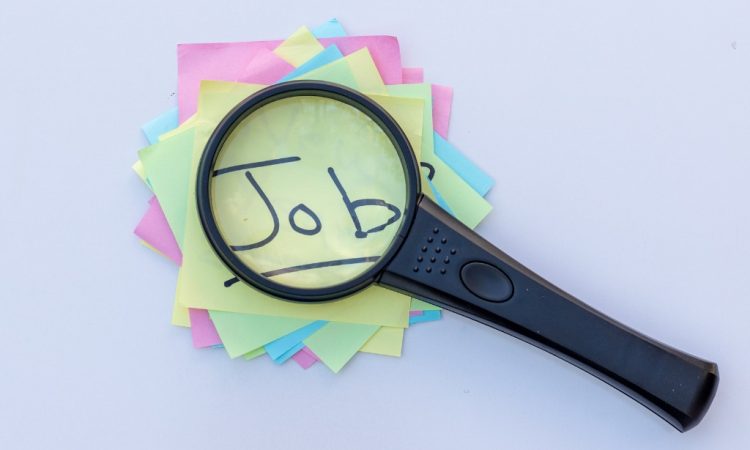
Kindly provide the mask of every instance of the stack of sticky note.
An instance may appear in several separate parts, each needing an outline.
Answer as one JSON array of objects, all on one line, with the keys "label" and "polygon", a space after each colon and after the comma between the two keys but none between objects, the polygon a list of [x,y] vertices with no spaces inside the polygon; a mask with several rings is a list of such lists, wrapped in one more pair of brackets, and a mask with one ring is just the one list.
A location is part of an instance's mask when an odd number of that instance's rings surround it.
[{"label": "stack of sticky note", "polygon": [[412,325],[440,319],[442,310],[427,303],[375,286],[342,300],[318,304],[302,304],[276,300],[236,280],[210,249],[197,217],[194,193],[196,163],[214,127],[238,102],[266,86],[285,81],[303,79],[335,82],[360,91],[379,103],[397,120],[409,139],[422,168],[424,192],[468,227],[476,227],[492,208],[484,198],[494,181],[446,140],[452,99],[452,88],[424,83],[422,68],[403,67],[397,38],[390,36],[349,36],[335,19],[312,29],[301,27],[285,40],[178,45],[178,105],[141,127],[150,145],[140,150],[134,169],[154,195],[135,232],[144,245],[174,262],[179,270],[171,323],[190,329],[195,348],[221,348],[232,358],[253,359],[265,354],[278,365],[291,359],[305,369],[319,361],[336,373],[359,352],[400,357],[405,330]]}]

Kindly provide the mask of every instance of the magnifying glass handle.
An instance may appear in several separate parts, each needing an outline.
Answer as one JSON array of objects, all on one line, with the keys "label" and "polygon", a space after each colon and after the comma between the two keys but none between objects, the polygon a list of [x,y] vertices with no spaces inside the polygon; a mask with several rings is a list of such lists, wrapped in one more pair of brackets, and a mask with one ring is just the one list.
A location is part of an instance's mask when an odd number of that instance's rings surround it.
[{"label": "magnifying glass handle", "polygon": [[647,337],[604,315],[544,280],[463,225],[426,197],[421,197],[414,222],[402,247],[382,274],[380,284],[422,299],[489,325],[543,349],[575,365],[601,379],[644,405],[682,432],[698,424],[710,406],[718,385],[719,378],[717,365],[680,351]]}]

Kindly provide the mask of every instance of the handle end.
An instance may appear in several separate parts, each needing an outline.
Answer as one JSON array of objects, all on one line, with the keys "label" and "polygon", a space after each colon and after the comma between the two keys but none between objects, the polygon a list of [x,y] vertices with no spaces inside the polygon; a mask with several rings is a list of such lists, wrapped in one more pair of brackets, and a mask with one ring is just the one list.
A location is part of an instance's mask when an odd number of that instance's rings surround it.
[{"label": "handle end", "polygon": [[688,431],[700,423],[710,407],[715,396],[719,382],[719,372],[717,364],[710,362],[705,362],[703,368],[704,372],[702,381],[699,385],[694,396],[689,409],[683,413],[672,415],[673,420],[668,420],[671,424],[681,432]]}]

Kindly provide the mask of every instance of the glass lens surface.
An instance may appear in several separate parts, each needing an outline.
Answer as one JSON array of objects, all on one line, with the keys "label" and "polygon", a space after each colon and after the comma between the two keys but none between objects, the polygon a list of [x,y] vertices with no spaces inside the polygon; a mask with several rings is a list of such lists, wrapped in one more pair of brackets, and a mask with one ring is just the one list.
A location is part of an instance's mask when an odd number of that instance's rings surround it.
[{"label": "glass lens surface", "polygon": [[399,153],[383,129],[367,115],[352,106],[332,98],[313,96],[295,96],[274,101],[259,108],[240,121],[228,135],[217,155],[209,188],[212,214],[223,239],[242,263],[254,272],[288,287],[312,289],[333,287],[362,275],[387,252],[402,224],[407,203],[407,180]]}]

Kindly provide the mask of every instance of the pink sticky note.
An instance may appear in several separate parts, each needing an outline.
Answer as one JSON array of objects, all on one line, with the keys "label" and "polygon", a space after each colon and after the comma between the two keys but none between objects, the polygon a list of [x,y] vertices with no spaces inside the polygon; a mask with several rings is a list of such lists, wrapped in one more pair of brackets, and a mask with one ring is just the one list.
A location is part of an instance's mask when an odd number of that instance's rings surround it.
[{"label": "pink sticky note", "polygon": [[431,86],[432,90],[433,112],[433,129],[441,136],[447,139],[451,110],[453,91],[451,87],[433,84]]},{"label": "pink sticky note", "polygon": [[269,85],[274,83],[295,69],[293,66],[270,50],[264,49],[260,49],[254,58],[248,64],[243,74],[237,81],[249,83],[264,84]]},{"label": "pink sticky note", "polygon": [[420,310],[415,310],[413,311],[409,311],[409,317],[420,316],[424,314],[424,311]]},{"label": "pink sticky note", "polygon": [[402,80],[403,84],[418,84],[423,83],[424,77],[423,68],[402,68]]},{"label": "pink sticky note", "polygon": [[182,263],[182,255],[175,238],[158,201],[155,195],[149,202],[149,207],[145,214],[134,231],[137,236],[179,265]]},{"label": "pink sticky note", "polygon": [[[256,70],[251,62],[256,58],[276,48],[282,40],[249,42],[196,44],[178,44],[178,100],[179,118],[180,124],[196,111],[200,80],[240,81],[249,83],[270,84],[268,80],[269,74],[264,72],[248,73],[252,70]],[[385,84],[400,84],[402,80],[400,50],[397,38],[390,36],[348,36],[342,37],[319,39],[323,46],[336,45],[343,54],[347,55],[362,48],[367,47]]]},{"label": "pink sticky note", "polygon": [[292,356],[292,359],[300,365],[303,369],[307,369],[317,362],[319,360],[315,354],[307,347],[302,347],[304,348]]},{"label": "pink sticky note", "polygon": [[189,313],[193,343],[195,348],[204,348],[222,344],[221,340],[213,323],[210,318],[208,311],[203,309],[199,309],[189,308]]}]

